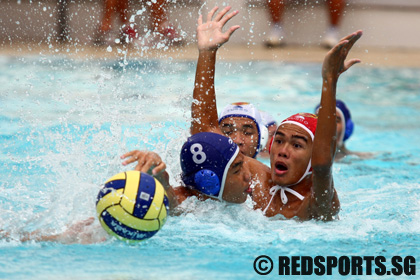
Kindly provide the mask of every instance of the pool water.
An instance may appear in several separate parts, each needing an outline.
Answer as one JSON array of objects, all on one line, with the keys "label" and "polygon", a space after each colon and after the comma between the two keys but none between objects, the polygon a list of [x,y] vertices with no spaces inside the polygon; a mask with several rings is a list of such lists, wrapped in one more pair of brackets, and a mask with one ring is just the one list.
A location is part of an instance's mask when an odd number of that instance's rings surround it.
[{"label": "pool water", "polygon": [[[136,245],[130,245],[112,238],[96,244],[64,244],[53,242],[19,242],[13,238],[24,232],[39,230],[44,234],[61,233],[71,224],[95,215],[95,199],[101,184],[112,175],[133,168],[121,166],[120,155],[133,149],[149,149],[158,152],[167,164],[172,184],[177,185],[176,176],[179,172],[179,150],[188,133],[195,65],[194,61],[126,60],[95,60],[81,61],[64,57],[36,56],[4,57],[0,58],[0,123],[1,131],[0,176],[0,229],[10,232],[11,238],[0,239],[0,279],[254,279],[258,277],[252,266],[256,257],[266,255],[275,260],[280,256],[413,256],[419,260],[420,231],[420,69],[394,68],[380,68],[359,64],[340,77],[337,96],[348,104],[355,123],[355,132],[346,145],[350,150],[375,153],[375,157],[365,160],[349,157],[334,165],[334,179],[342,207],[339,220],[327,223],[312,221],[302,223],[294,220],[268,219],[259,211],[253,211],[251,204],[233,205],[210,201],[202,202],[191,199],[182,204],[185,214],[169,218],[163,228],[151,239]],[[216,85],[219,110],[228,103],[238,101],[251,101],[261,110],[269,112],[279,121],[296,112],[312,112],[320,100],[320,64],[292,64],[277,62],[223,62],[217,64]],[[103,236],[97,222],[90,233]],[[275,268],[269,277],[280,279]],[[338,275],[335,271],[330,278],[335,279]],[[384,279],[378,275],[368,279]]]}]

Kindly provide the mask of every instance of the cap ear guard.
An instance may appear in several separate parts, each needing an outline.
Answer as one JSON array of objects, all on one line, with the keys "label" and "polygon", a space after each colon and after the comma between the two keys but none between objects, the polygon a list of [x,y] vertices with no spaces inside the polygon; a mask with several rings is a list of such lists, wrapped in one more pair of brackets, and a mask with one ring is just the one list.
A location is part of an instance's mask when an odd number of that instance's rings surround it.
[{"label": "cap ear guard", "polygon": [[351,114],[349,109],[343,101],[337,99],[336,102],[336,106],[338,110],[340,110],[344,119],[344,124],[345,128],[344,129],[343,142],[345,141],[352,135],[354,127],[354,124],[351,118]]},{"label": "cap ear guard", "polygon": [[258,124],[259,128],[259,132],[260,136],[259,143],[258,152],[260,152],[264,149],[267,144],[269,133],[268,135],[268,130],[266,126],[262,124]]},{"label": "cap ear guard", "polygon": [[220,182],[218,177],[215,172],[212,171],[207,169],[205,169],[198,171],[194,176],[195,188],[199,191],[207,195],[212,196],[218,196],[220,191]]},{"label": "cap ear guard", "polygon": [[346,122],[345,127],[345,132],[343,140],[343,142],[347,140],[352,134],[354,129],[354,124],[352,120],[350,119],[349,118]]}]

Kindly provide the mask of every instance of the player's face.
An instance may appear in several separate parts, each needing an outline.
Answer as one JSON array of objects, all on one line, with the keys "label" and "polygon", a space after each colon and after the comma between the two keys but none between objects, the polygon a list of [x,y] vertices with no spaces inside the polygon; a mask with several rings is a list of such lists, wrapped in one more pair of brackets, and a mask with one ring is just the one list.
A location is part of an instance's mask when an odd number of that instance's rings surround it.
[{"label": "player's face", "polygon": [[312,140],[308,132],[296,125],[290,124],[282,124],[278,128],[272,144],[270,156],[272,179],[275,185],[284,186],[294,184],[302,177],[306,170],[312,154]]},{"label": "player's face", "polygon": [[235,203],[242,203],[246,201],[247,197],[251,192],[250,184],[251,180],[251,175],[248,162],[247,157],[240,153],[239,152],[237,156],[229,168],[228,173],[226,178],[224,191],[222,197],[224,201]]},{"label": "player's face", "polygon": [[254,156],[257,150],[259,137],[258,133],[258,129],[255,122],[249,118],[241,117],[231,117],[223,119],[220,123],[220,127],[224,135],[230,138],[237,144],[239,148],[241,153],[247,156],[252,157]]},{"label": "player's face", "polygon": [[337,109],[336,111],[336,118],[337,136],[337,148],[338,146],[338,141],[340,140],[340,136],[344,133],[343,128],[344,130],[343,121],[343,117]]}]

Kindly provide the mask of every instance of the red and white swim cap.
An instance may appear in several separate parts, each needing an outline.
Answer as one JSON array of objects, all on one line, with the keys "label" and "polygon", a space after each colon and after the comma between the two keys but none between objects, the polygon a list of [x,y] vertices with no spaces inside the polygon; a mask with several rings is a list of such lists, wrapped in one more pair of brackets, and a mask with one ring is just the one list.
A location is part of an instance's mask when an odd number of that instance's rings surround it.
[{"label": "red and white swim cap", "polygon": [[299,113],[294,115],[293,115],[286,119],[282,121],[280,125],[288,123],[297,125],[304,129],[304,130],[308,132],[312,139],[313,141],[316,129],[318,117],[316,115],[309,113]]}]

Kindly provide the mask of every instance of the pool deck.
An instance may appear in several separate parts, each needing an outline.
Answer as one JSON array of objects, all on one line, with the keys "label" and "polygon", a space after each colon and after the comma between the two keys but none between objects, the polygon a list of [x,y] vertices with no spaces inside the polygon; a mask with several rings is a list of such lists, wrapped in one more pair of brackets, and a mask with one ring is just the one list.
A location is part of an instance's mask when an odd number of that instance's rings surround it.
[{"label": "pool deck", "polygon": [[[0,55],[22,56],[27,55],[50,55],[61,54],[76,58],[87,59],[102,57],[117,58],[128,57],[192,60],[197,60],[197,51],[194,37],[198,13],[205,13],[211,7],[222,4],[217,0],[178,0],[169,5],[169,19],[185,33],[185,47],[146,51],[134,46],[113,46],[111,52],[105,47],[92,47],[92,39],[99,24],[103,10],[103,0],[81,1],[65,1],[64,14],[68,37],[62,45],[55,40],[59,31],[60,8],[55,0],[27,1],[5,0],[0,3],[0,21],[3,25],[0,31]],[[283,48],[267,49],[261,44],[269,31],[268,13],[263,0],[234,0],[232,6],[240,11],[240,16],[234,18],[231,23],[242,27],[219,52],[219,59],[234,60],[271,60],[287,62],[322,62],[327,50],[319,47],[320,39],[328,24],[324,1],[295,0],[286,2],[297,2],[285,10],[283,21],[288,45]],[[340,35],[343,36],[359,29],[363,30],[364,35],[349,54],[349,58],[360,58],[364,66],[393,67],[420,67],[420,38],[418,28],[420,24],[420,2],[413,0],[352,0],[347,4],[340,26]],[[137,14],[145,8],[141,2],[133,3],[130,13],[137,16],[133,18],[135,26],[146,26],[149,19],[148,12]],[[145,29],[139,28],[140,36],[144,35]],[[118,29],[115,24],[113,32],[117,35]]]},{"label": "pool deck", "polygon": [[[158,50],[151,50],[145,51],[138,47],[134,46],[121,46],[117,45],[113,46],[111,51],[106,47],[96,47],[88,45],[76,46],[69,44],[57,44],[53,45],[41,44],[35,44],[15,43],[9,47],[4,45],[0,47],[0,55],[6,56],[49,55],[64,55],[72,58],[83,59],[101,58],[106,57],[111,59],[127,57],[127,59],[137,57],[149,59],[165,59],[188,60],[196,60],[198,53],[195,44],[192,43],[182,47],[175,47]],[[247,60],[251,61],[264,60],[270,60],[286,62],[313,62],[318,63],[322,62],[327,50],[322,47],[289,45],[281,48],[268,49],[261,45],[256,45],[249,47],[242,44],[231,44],[227,43],[218,51],[218,60]],[[420,49],[360,47],[355,46],[349,54],[348,58],[358,58],[362,60],[362,65],[368,66],[391,67],[420,67]]]}]

